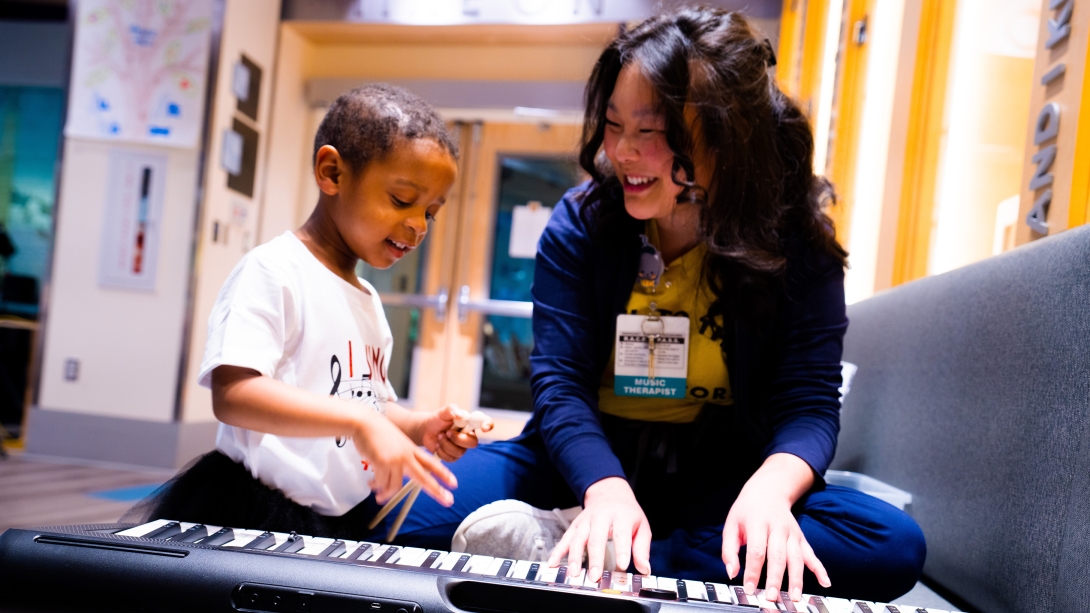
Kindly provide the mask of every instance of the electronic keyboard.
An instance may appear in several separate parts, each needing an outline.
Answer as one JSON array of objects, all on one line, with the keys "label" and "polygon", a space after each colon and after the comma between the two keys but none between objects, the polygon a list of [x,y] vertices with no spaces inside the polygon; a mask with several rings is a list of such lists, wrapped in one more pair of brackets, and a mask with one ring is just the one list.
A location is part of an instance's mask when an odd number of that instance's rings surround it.
[{"label": "electronic keyboard", "polygon": [[81,611],[320,613],[429,613],[466,611],[504,613],[574,613],[584,611],[607,613],[768,613],[788,610],[800,613],[946,613],[930,609],[809,595],[793,603],[784,592],[777,603],[766,600],[762,591],[746,596],[741,586],[605,571],[600,582],[590,582],[585,572],[569,572],[567,567],[551,568],[539,562],[356,541],[161,520],[143,524],[86,525],[33,529],[9,529],[0,536],[0,611],[35,613]]}]

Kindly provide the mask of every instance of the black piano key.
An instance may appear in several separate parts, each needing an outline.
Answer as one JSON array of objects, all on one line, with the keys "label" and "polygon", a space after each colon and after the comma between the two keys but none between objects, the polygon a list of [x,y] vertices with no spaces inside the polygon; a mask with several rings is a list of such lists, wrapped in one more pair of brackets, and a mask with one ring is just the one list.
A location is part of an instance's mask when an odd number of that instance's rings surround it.
[{"label": "black piano key", "polygon": [[869,606],[865,602],[857,601],[854,605],[863,613],[873,613]]},{"label": "black piano key", "polygon": [[346,543],[341,540],[335,540],[325,549],[316,556],[319,557],[338,557],[346,551]]},{"label": "black piano key", "polygon": [[438,559],[442,552],[438,551],[432,551],[426,558],[419,566],[421,568],[430,569]]},{"label": "black piano key", "polygon": [[451,570],[454,572],[460,572],[471,558],[471,556],[467,554],[463,554],[459,559],[454,565]]},{"label": "black piano key", "polygon": [[170,522],[142,536],[141,538],[154,539],[167,539],[181,532],[180,524],[177,522]]},{"label": "black piano key", "polygon": [[676,590],[679,600],[687,600],[688,598],[687,587],[682,579],[676,579]]},{"label": "black piano key", "polygon": [[759,607],[756,601],[751,597],[745,594],[743,587],[739,586],[734,586],[733,589],[739,605],[744,606]]},{"label": "black piano key", "polygon": [[400,550],[400,547],[390,546],[380,555],[376,562],[381,563],[387,563],[387,561],[391,559],[392,556]]},{"label": "black piano key", "polygon": [[612,578],[611,571],[607,570],[602,571],[602,576],[599,581],[599,587],[602,589],[612,589]]},{"label": "black piano key", "polygon": [[186,530],[168,538],[167,540],[177,542],[192,542],[201,538],[207,534],[206,527],[202,524],[197,524]]},{"label": "black piano key", "polygon": [[274,534],[270,532],[264,532],[241,548],[245,550],[264,550],[274,546],[276,538]]},{"label": "black piano key", "polygon": [[361,558],[368,558],[372,549],[372,545],[364,543],[358,546],[347,558],[349,560],[358,560]]},{"label": "black piano key", "polygon": [[560,566],[554,583],[562,584],[566,584],[566,581],[568,573],[568,566]]},{"label": "black piano key", "polygon": [[632,593],[638,593],[642,588],[642,576],[634,574],[632,580]]},{"label": "black piano key", "polygon": [[717,593],[713,584],[707,582],[704,584],[708,597],[708,601],[714,603],[721,602],[718,598]]},{"label": "black piano key", "polygon": [[213,534],[198,540],[194,542],[197,544],[211,546],[220,546],[235,540],[234,530],[230,528],[221,528],[220,530]]},{"label": "black piano key", "polygon": [[817,613],[831,613],[824,602],[822,598],[818,596],[811,596],[809,603],[811,608]]},{"label": "black piano key", "polygon": [[797,613],[797,610],[794,604],[789,595],[786,591],[780,591],[780,602],[782,606],[785,611],[793,613]]},{"label": "black piano key", "polygon": [[532,563],[527,573],[526,578],[527,580],[536,581],[538,574],[540,570],[540,563]]},{"label": "black piano key", "polygon": [[900,612],[899,608],[894,605],[890,604],[888,604],[885,608],[886,612],[891,613],[900,613]]},{"label": "black piano key", "polygon": [[505,578],[510,571],[513,564],[513,560],[504,560],[499,570],[497,571],[496,576],[501,578]]},{"label": "black piano key", "polygon": [[292,535],[283,543],[272,551],[284,553],[295,553],[303,549],[306,545],[305,541],[302,536]]}]

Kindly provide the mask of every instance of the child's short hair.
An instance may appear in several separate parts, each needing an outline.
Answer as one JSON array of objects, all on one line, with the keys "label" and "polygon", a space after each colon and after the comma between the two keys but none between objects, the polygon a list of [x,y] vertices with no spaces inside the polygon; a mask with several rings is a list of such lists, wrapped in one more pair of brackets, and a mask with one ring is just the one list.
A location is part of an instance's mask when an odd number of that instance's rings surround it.
[{"label": "child's short hair", "polygon": [[354,172],[361,172],[373,159],[380,159],[391,151],[397,139],[431,138],[442,146],[456,159],[457,147],[438,113],[424,100],[402,88],[384,83],[373,83],[352,90],[338,97],[329,108],[316,133],[312,157],[312,164],[320,147],[327,145],[333,146]]}]

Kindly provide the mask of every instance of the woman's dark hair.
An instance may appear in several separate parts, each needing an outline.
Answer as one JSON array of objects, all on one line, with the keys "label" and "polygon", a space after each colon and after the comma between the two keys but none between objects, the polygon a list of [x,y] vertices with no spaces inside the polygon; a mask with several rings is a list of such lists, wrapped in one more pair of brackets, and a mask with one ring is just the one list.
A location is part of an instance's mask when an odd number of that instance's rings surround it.
[{"label": "woman's dark hair", "polygon": [[398,139],[433,139],[457,159],[457,147],[438,113],[424,100],[402,88],[383,83],[373,83],[354,89],[338,97],[329,108],[316,133],[312,155],[312,164],[316,159],[317,151],[324,145],[332,145],[354,172],[359,173],[373,160],[382,158],[390,152]]},{"label": "woman's dark hair", "polygon": [[[665,123],[666,142],[674,154],[673,181],[684,187],[677,200],[701,206],[701,228],[709,253],[704,265],[705,277],[716,298],[712,311],[721,315],[740,285],[768,286],[773,279],[781,278],[787,264],[786,230],[805,241],[808,252],[826,253],[843,266],[848,255],[835,240],[832,222],[822,210],[824,200],[834,198],[829,182],[813,175],[813,136],[808,122],[798,106],[779,90],[768,68],[776,62],[770,43],[757,37],[745,18],[737,13],[711,8],[687,8],[648,19],[620,36],[603,51],[588,82],[580,164],[594,179],[581,214],[598,237],[606,233],[612,222],[625,214],[619,179],[598,157],[604,138],[606,110],[621,68],[632,65],[649,80]],[[712,172],[709,185],[696,185],[694,158],[698,142]],[[691,131],[684,112],[689,104],[695,112],[697,135]]]}]

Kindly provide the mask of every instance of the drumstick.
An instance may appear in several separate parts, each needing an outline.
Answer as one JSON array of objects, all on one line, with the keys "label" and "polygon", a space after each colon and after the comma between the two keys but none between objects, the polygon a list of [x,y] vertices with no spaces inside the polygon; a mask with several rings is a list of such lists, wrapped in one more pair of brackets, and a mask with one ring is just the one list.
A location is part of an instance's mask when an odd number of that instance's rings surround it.
[{"label": "drumstick", "polygon": [[394,540],[403,523],[406,518],[409,511],[414,503],[420,492],[422,487],[419,483],[411,482],[413,486],[401,510],[387,535],[386,541],[389,543]]},{"label": "drumstick", "polygon": [[394,497],[387,502],[371,521],[368,526],[369,530],[373,529],[407,496],[416,484],[412,481],[408,481]]}]

